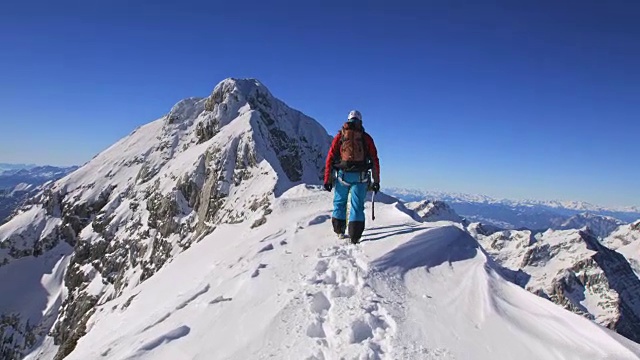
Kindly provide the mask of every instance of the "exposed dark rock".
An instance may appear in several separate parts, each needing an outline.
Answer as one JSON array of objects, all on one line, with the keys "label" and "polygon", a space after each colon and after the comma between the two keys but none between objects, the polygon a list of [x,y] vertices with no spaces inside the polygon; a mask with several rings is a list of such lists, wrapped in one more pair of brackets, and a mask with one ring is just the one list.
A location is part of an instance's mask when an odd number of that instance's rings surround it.
[{"label": "exposed dark rock", "polygon": [[178,228],[178,224],[174,218],[178,213],[178,206],[172,193],[164,196],[156,193],[147,200],[147,209],[149,212],[148,226],[152,228],[157,229],[162,236],[167,236],[175,232]]},{"label": "exposed dark rock", "polygon": [[59,345],[59,348],[53,360],[62,360],[74,350],[79,339],[86,334],[86,324],[89,319],[95,310],[94,308],[97,301],[97,297],[84,294],[76,296],[70,295],[63,305],[60,320],[55,325],[50,335],[54,338],[54,344]]},{"label": "exposed dark rock", "polygon": [[626,337],[636,342],[640,343],[640,279],[636,276],[631,267],[622,254],[602,246],[598,240],[591,234],[582,232],[582,235],[588,243],[590,249],[598,252],[592,258],[604,272],[603,276],[586,279],[592,284],[598,284],[606,282],[607,286],[616,291],[619,297],[617,305],[619,309],[619,317],[615,323],[607,325]]},{"label": "exposed dark rock", "polygon": [[219,129],[219,120],[213,117],[210,117],[198,123],[196,130],[197,143],[200,144],[207,141],[211,139],[218,133]]}]

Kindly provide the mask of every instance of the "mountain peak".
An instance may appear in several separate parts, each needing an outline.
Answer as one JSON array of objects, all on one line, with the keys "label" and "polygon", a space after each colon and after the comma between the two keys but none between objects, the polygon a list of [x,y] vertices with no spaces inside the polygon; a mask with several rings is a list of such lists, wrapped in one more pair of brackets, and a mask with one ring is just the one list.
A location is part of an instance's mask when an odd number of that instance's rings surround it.
[{"label": "mountain peak", "polygon": [[[271,223],[274,202],[285,192],[297,184],[320,184],[330,137],[318,122],[274,97],[268,89],[255,79],[224,79],[207,98],[190,97],[176,103],[167,115],[140,127],[95,157],[72,174],[44,188],[0,228],[0,267],[9,266],[21,258],[41,255],[56,250],[75,254],[68,259],[69,279],[65,278],[65,287],[80,300],[94,305],[98,299],[95,294],[119,294],[138,283],[149,279],[175,255],[188,248],[221,225],[246,223],[249,230]],[[56,341],[72,349],[73,338],[65,329],[74,327],[90,307],[70,308],[61,308],[66,317],[52,329]],[[84,269],[94,269],[90,276],[81,275]]]},{"label": "mountain peak", "polygon": [[236,78],[230,77],[223,80],[219,83],[215,87],[213,92],[226,92],[231,93],[235,92],[246,96],[254,93],[259,90],[263,91],[271,95],[269,91],[264,84],[257,79],[253,78]]}]

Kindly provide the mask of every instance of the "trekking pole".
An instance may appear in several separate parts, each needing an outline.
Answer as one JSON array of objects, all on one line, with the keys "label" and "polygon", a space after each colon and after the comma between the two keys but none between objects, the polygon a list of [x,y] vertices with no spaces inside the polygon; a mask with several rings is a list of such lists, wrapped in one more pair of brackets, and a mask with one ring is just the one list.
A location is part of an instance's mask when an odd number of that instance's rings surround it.
[{"label": "trekking pole", "polygon": [[372,220],[375,220],[375,197],[376,191],[372,192]]}]

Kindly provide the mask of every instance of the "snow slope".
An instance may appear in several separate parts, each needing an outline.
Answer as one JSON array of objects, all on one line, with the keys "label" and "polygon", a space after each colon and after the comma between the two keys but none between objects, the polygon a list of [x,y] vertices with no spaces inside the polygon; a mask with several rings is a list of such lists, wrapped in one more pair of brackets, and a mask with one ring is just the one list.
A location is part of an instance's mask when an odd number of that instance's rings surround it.
[{"label": "snow slope", "polygon": [[528,230],[511,230],[501,231],[488,235],[473,230],[474,235],[495,261],[511,271],[509,278],[515,283],[574,312],[593,320],[602,325],[613,329],[636,341],[640,341],[640,282],[629,263],[623,255],[602,245],[588,229],[580,230],[550,230],[535,234]]},{"label": "snow slope", "polygon": [[[330,195],[314,187],[300,185],[286,192],[274,202],[274,219],[261,227],[252,229],[242,224],[223,225],[177,257],[146,282],[128,290],[119,298],[101,305],[87,325],[88,331],[67,359],[101,358],[106,359],[327,359],[349,358],[366,359],[638,359],[640,346],[612,332],[530,293],[503,279],[496,264],[489,259],[473,238],[452,222],[418,223],[397,203],[377,204],[378,218],[369,227],[360,246],[342,244],[330,234]],[[34,353],[29,358],[47,358]]]}]

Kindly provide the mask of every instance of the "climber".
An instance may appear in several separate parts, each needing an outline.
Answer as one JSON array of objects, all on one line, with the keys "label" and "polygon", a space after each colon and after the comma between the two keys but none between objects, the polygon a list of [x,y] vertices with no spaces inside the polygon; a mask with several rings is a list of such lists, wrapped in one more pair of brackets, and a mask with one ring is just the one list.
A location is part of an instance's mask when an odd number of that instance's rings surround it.
[{"label": "climber", "polygon": [[347,213],[347,200],[351,194],[348,233],[351,242],[355,244],[359,242],[365,227],[365,220],[364,207],[366,194],[369,189],[377,194],[380,188],[380,172],[379,161],[376,148],[372,137],[366,133],[362,125],[362,116],[359,111],[354,110],[349,113],[347,121],[342,128],[334,138],[327,156],[324,180],[324,187],[325,191],[331,191],[335,183],[334,202],[334,208],[332,216],[333,231],[341,238],[345,237]]}]

